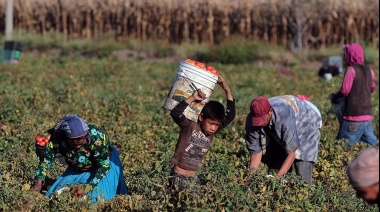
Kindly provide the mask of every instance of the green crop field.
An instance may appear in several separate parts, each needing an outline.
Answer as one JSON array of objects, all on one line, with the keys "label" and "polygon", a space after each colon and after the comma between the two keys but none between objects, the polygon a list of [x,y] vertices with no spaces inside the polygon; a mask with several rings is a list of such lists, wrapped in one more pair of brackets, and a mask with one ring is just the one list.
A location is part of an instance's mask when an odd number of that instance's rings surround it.
[{"label": "green crop field", "polygon": [[[179,129],[163,106],[180,61],[166,62],[159,60],[152,62],[141,60],[117,60],[111,57],[97,58],[89,58],[70,55],[58,57],[43,53],[38,55],[24,54],[19,65],[0,64],[0,211],[7,211],[267,211],[378,211],[377,206],[370,206],[356,197],[354,191],[347,182],[346,169],[347,161],[367,145],[359,144],[352,148],[344,148],[344,142],[335,139],[338,129],[338,122],[328,99],[329,94],[339,89],[342,75],[327,82],[316,76],[320,64],[317,60],[305,60],[287,64],[286,68],[293,73],[288,76],[281,72],[278,64],[269,61],[235,64],[210,63],[223,75],[229,84],[237,104],[237,117],[226,129],[216,136],[199,174],[205,181],[197,192],[173,191],[169,189],[167,179],[171,166],[169,161],[174,151]],[[39,135],[46,135],[46,131],[62,116],[77,113],[92,123],[100,126],[106,131],[111,143],[118,148],[124,169],[125,178],[131,194],[123,196],[91,206],[67,193],[49,199],[38,193],[29,191],[33,181],[34,171],[38,164],[38,159],[34,152],[34,136]],[[263,165],[256,175],[249,175],[247,168],[249,156],[244,139],[244,124],[250,101],[258,95],[272,96],[285,94],[305,94],[319,107],[322,114],[323,124],[319,159],[315,166],[312,187],[304,183],[293,173],[289,173],[281,180],[265,177],[268,169]],[[378,87],[372,97],[375,134],[379,136],[379,94]],[[226,100],[223,92],[217,84],[210,99],[220,101],[224,104]],[[55,179],[66,168],[58,164],[48,174],[50,179]],[[378,61],[371,64],[378,78]]]}]

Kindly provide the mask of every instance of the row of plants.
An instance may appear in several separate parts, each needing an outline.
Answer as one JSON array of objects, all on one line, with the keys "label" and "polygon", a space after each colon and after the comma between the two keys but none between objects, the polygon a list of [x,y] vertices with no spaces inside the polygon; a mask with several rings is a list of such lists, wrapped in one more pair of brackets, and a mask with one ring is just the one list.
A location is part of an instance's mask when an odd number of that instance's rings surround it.
[{"label": "row of plants", "polygon": [[[294,63],[288,67],[295,75],[285,76],[278,73],[277,64],[252,62],[237,64],[223,64],[219,62],[210,62],[221,74],[229,84],[236,102],[237,116],[230,126],[217,135],[200,172],[203,184],[196,192],[169,190],[167,180],[171,167],[170,160],[176,144],[178,129],[171,119],[168,112],[162,108],[180,61],[174,63],[118,60],[111,57],[98,58],[71,56],[53,56],[43,52],[37,55],[25,53],[19,65],[0,64],[0,206],[3,211],[69,211],[73,210],[92,211],[257,211],[379,211],[376,207],[370,206],[356,197],[353,189],[349,186],[345,172],[347,163],[356,153],[368,146],[359,144],[352,148],[346,148],[343,141],[334,139],[339,126],[328,99],[329,94],[340,88],[341,76],[325,81],[317,77],[316,73],[320,64],[314,60],[299,58],[295,58]],[[111,142],[119,150],[127,185],[131,194],[123,196],[91,206],[67,193],[49,199],[38,193],[29,191],[38,159],[34,152],[34,136],[45,133],[61,116],[77,113],[92,123],[101,126],[107,133]],[[265,177],[268,173],[264,164],[255,175],[250,175],[247,170],[249,155],[245,147],[244,134],[245,117],[249,110],[249,102],[258,95],[272,96],[286,94],[305,94],[320,108],[323,119],[322,135],[318,162],[315,164],[313,186],[307,186],[292,172],[280,180]],[[379,135],[379,117],[378,88],[372,96],[375,134]],[[211,99],[225,103],[225,95],[217,85]],[[65,168],[57,164],[49,173],[49,179],[56,179]],[[378,71],[378,63],[372,63],[372,68]]]},{"label": "row of plants", "polygon": [[[13,39],[20,42],[23,46],[22,55],[26,54],[37,54],[44,53],[59,57],[79,57],[103,59],[104,58],[130,60],[138,60],[142,61],[152,59],[158,60],[168,58],[172,58],[171,62],[186,58],[191,58],[200,61],[227,64],[248,64],[255,61],[265,61],[273,64],[278,63],[289,65],[311,61],[317,61],[329,55],[343,55],[341,45],[325,49],[304,50],[294,54],[289,52],[284,48],[276,45],[255,41],[251,41],[241,36],[232,36],[222,42],[211,46],[205,43],[168,44],[167,42],[156,40],[157,41],[149,40],[144,42],[134,39],[129,39],[123,42],[115,42],[112,38],[112,34],[106,35],[99,39],[78,39],[68,42],[61,42],[63,34],[52,32],[43,37],[38,34],[21,30],[16,30],[13,35]],[[364,46],[365,56],[365,62],[368,64],[376,64],[379,60],[378,45],[362,42],[364,41],[355,41],[360,43]],[[0,40],[5,41],[5,38],[0,35]]]}]

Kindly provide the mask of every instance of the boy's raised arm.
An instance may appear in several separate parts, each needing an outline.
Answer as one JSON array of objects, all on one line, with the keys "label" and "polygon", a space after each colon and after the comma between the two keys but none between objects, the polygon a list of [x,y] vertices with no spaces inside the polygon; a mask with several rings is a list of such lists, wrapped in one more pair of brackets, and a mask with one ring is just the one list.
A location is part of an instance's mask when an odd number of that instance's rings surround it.
[{"label": "boy's raised arm", "polygon": [[226,116],[225,117],[223,123],[222,129],[232,122],[236,115],[235,102],[233,98],[232,94],[228,85],[225,80],[222,76],[219,76],[218,83],[225,92],[227,100]]},{"label": "boy's raised arm", "polygon": [[183,100],[172,109],[170,114],[173,120],[181,127],[186,125],[187,124],[183,122],[187,121],[187,119],[183,113],[187,106],[193,102],[196,101],[201,101],[205,99],[205,95],[201,90],[197,90],[199,91],[196,91],[190,96],[185,100]]},{"label": "boy's raised arm", "polygon": [[233,101],[233,97],[229,87],[225,80],[222,76],[219,76],[218,82],[217,82],[225,92],[226,94],[227,99],[231,101]]}]

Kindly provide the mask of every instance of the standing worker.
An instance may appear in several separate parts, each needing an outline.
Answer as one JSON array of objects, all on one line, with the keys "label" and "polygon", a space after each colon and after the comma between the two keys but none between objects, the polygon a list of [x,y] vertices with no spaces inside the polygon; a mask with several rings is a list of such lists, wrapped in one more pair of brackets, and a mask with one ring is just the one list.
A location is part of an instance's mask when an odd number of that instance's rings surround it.
[{"label": "standing worker", "polygon": [[372,204],[377,204],[379,208],[379,150],[374,148],[368,148],[363,150],[354,157],[348,164],[347,172],[350,183],[356,191],[358,197],[363,198],[367,203]]},{"label": "standing worker", "polygon": [[290,95],[268,98],[260,96],[252,100],[250,107],[250,112],[246,118],[246,142],[247,148],[250,154],[250,161],[249,168],[252,174],[256,172],[261,162],[267,164],[270,171],[273,170],[277,172],[275,176],[277,178],[281,177],[290,170],[293,164],[295,164],[296,174],[302,177],[308,184],[312,184],[312,175],[314,164],[317,160],[320,135],[319,129],[322,124],[320,113],[316,106],[309,101]]},{"label": "standing worker", "polygon": [[171,160],[173,167],[170,174],[169,181],[170,186],[181,190],[184,189],[190,188],[192,184],[200,185],[200,179],[196,176],[208,151],[211,146],[214,136],[232,122],[236,114],[235,109],[235,101],[229,87],[223,77],[219,75],[218,83],[225,92],[226,96],[226,109],[219,101],[210,101],[206,103],[198,117],[198,121],[196,122],[190,120],[184,115],[184,111],[189,104],[196,101],[203,101],[206,97],[204,93],[200,90],[197,90],[185,100],[183,100],[173,108],[170,114],[174,121],[180,128],[179,136],[173,156]]},{"label": "standing worker", "polygon": [[364,53],[361,45],[357,43],[345,45],[343,49],[344,53],[344,59],[347,66],[341,88],[336,94],[331,94],[331,100],[334,104],[338,102],[341,97],[346,97],[343,112],[342,122],[340,124],[339,131],[336,139],[348,139],[347,146],[352,146],[360,141],[367,143],[373,146],[377,145],[377,141],[372,124],[372,120],[373,118],[371,110],[371,94],[376,88],[374,71],[364,64]]}]

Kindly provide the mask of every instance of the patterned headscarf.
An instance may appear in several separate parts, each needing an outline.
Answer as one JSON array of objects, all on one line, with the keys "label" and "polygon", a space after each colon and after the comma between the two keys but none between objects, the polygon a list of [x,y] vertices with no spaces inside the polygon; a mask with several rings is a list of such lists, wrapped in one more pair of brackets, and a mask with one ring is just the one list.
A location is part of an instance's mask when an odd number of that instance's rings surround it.
[{"label": "patterned headscarf", "polygon": [[57,122],[54,126],[53,128],[48,131],[51,134],[59,135],[63,135],[67,137],[74,138],[80,137],[87,134],[88,132],[88,125],[87,121],[81,118],[76,114],[72,114],[74,115],[69,115],[64,117]]},{"label": "patterned headscarf", "polygon": [[348,177],[350,182],[353,187],[365,187],[373,185],[379,182],[379,150],[374,148],[367,148],[359,153],[349,162],[347,170]]}]

